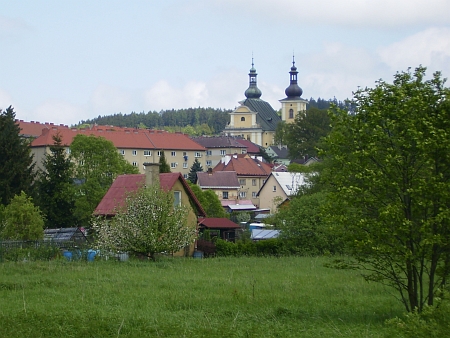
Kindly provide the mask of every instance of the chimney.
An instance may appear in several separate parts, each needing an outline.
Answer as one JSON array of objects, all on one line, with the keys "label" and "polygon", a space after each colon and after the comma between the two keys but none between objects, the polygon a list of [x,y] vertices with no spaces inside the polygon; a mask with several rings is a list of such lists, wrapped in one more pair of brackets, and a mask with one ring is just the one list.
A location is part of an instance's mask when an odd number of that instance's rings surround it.
[{"label": "chimney", "polygon": [[152,163],[147,162],[143,163],[145,174],[145,185],[148,187],[152,185],[153,184],[159,184],[159,168],[160,164],[158,163]]},{"label": "chimney", "polygon": [[212,175],[213,173],[212,169],[213,168],[209,167],[207,172],[208,172],[209,175]]}]

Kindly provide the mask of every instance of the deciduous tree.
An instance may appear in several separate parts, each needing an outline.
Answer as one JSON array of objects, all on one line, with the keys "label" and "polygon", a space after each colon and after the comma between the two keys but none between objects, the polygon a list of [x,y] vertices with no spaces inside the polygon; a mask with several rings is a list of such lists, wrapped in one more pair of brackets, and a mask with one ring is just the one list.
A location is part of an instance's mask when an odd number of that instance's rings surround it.
[{"label": "deciduous tree", "polygon": [[114,218],[109,221],[98,219],[93,220],[94,228],[98,236],[99,247],[113,252],[119,251],[132,253],[147,256],[154,260],[157,253],[166,252],[176,252],[193,242],[196,234],[196,224],[188,224],[188,210],[186,206],[174,206],[173,192],[167,192],[160,188],[157,183],[149,187],[141,189],[127,197],[125,207],[119,210]]},{"label": "deciduous tree", "polygon": [[430,80],[425,80],[425,68],[418,67],[413,74],[409,71],[397,73],[392,84],[380,80],[375,87],[358,90],[354,95],[355,114],[350,114],[345,110],[335,108],[331,115],[333,128],[324,145],[323,155],[332,163],[320,174],[330,183],[331,201],[329,212],[333,223],[342,227],[342,233],[347,234],[349,247],[354,259],[352,266],[362,269],[367,279],[384,283],[396,289],[400,298],[408,311],[416,310],[421,311],[426,303],[432,305],[437,291],[447,279],[450,271],[450,92],[438,71]]}]

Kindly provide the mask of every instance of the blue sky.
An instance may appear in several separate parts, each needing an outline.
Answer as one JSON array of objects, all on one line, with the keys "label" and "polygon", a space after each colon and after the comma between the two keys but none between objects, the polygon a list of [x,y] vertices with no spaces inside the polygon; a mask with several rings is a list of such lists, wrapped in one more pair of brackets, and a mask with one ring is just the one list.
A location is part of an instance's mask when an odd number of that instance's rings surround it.
[{"label": "blue sky", "polygon": [[338,2],[334,0],[174,0],[154,1],[76,0],[52,1],[0,0],[0,108],[4,109],[11,105],[15,108],[17,118],[29,121],[75,124],[82,120],[102,115],[194,107],[235,108],[248,86],[248,74],[253,56],[262,97],[276,109],[280,108],[279,100],[285,97],[284,90],[289,84],[289,72],[294,52],[304,98],[349,98],[358,87],[373,87],[377,79],[391,81],[395,73],[421,64],[427,67],[429,75],[438,70],[446,77],[450,76],[450,0],[351,0]]}]

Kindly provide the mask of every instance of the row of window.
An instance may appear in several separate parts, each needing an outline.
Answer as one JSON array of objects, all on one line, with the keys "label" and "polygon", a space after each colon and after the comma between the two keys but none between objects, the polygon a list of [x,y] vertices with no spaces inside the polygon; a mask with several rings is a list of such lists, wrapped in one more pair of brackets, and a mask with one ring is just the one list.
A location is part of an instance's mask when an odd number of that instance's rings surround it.
[{"label": "row of window", "polygon": [[[246,179],[239,179],[239,184],[242,185],[246,185]],[[252,179],[252,186],[257,186],[257,181],[256,179]]]},{"label": "row of window", "polygon": [[[150,150],[144,150],[144,156],[152,156],[152,151]],[[202,156],[201,152],[195,152],[195,157],[197,158],[202,157]],[[121,155],[125,155],[125,151],[124,149],[120,149],[119,152]],[[187,152],[183,152],[183,158],[184,156],[186,161],[188,157]],[[132,154],[133,156],[137,156],[137,150],[132,150]],[[172,151],[171,154],[172,157],[176,157],[176,151]],[[162,152],[163,151],[157,151],[157,156],[161,156]]]}]

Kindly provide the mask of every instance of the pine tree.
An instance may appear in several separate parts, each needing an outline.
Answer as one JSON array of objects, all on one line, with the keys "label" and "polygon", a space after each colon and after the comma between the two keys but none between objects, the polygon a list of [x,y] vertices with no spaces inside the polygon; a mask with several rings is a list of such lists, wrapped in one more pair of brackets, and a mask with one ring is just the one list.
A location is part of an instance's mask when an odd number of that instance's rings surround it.
[{"label": "pine tree", "polygon": [[160,165],[159,170],[160,168],[160,173],[170,173],[171,171],[170,167],[167,162],[165,156],[164,151],[161,151],[160,159],[159,161]]},{"label": "pine tree", "polygon": [[20,129],[15,120],[15,112],[11,105],[4,111],[0,110],[0,204],[7,205],[15,195],[20,195],[21,191],[26,192],[30,196],[33,191],[33,185],[35,174],[33,169],[35,165],[33,161],[33,156],[29,147],[28,141],[20,136]]},{"label": "pine tree", "polygon": [[53,135],[54,145],[50,147],[51,153],[46,155],[43,164],[44,170],[40,172],[38,185],[41,209],[46,216],[47,222],[47,227],[51,228],[70,227],[75,226],[76,221],[73,215],[75,207],[75,192],[74,190],[72,164],[69,157],[65,153],[65,148],[62,144],[62,140],[60,134]]},{"label": "pine tree", "polygon": [[203,169],[200,163],[196,157],[195,160],[193,164],[190,169],[190,171],[188,175],[188,180],[192,183],[196,184],[197,180],[197,172],[202,172],[203,170]]}]

